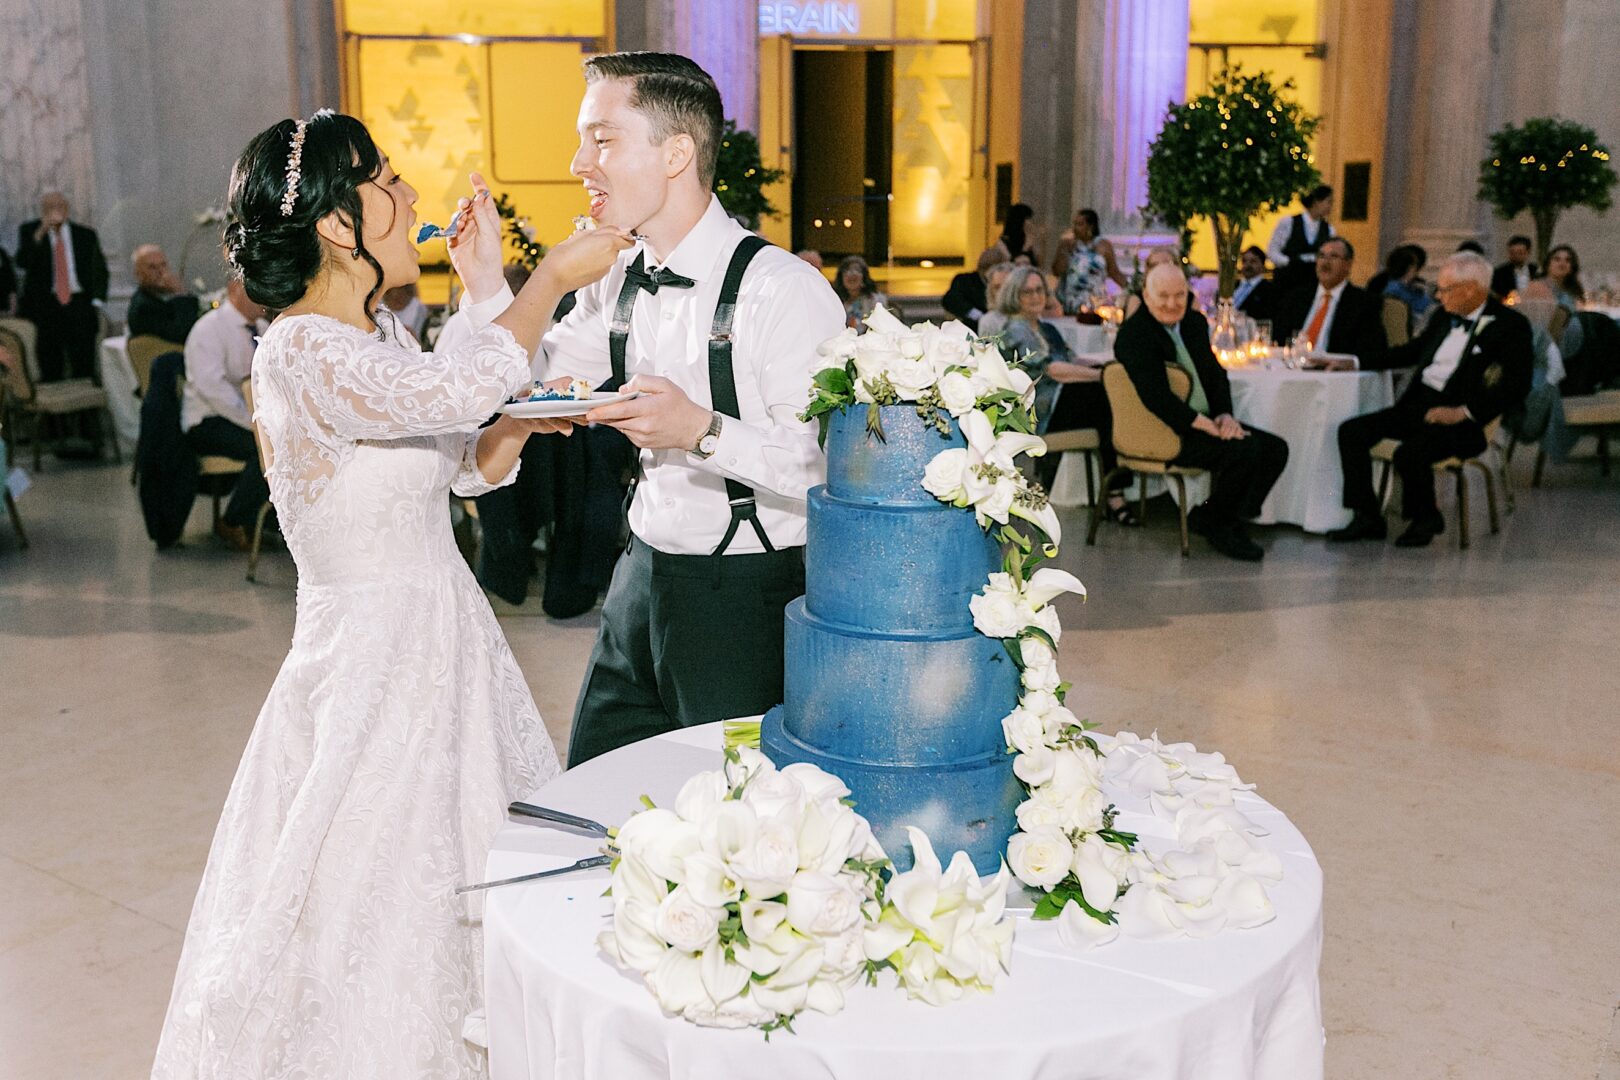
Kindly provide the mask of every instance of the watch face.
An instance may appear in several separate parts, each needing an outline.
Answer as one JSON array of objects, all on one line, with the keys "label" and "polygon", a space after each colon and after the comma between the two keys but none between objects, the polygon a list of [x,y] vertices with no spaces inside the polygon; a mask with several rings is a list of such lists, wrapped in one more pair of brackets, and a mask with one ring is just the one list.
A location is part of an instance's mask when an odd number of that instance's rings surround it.
[{"label": "watch face", "polygon": [[718,447],[718,435],[706,435],[700,440],[699,447],[700,452],[706,456],[714,454]]}]

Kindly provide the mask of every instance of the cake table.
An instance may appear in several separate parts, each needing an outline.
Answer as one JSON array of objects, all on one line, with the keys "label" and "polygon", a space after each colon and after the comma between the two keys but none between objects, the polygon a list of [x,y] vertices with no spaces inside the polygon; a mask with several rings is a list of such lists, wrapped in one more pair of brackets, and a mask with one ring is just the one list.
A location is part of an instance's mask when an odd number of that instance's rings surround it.
[{"label": "cake table", "polygon": [[[607,871],[598,870],[492,890],[484,910],[487,1027],[492,1080],[654,1080],[811,1080],[894,1080],[968,1076],[1011,1080],[1161,1080],[1192,1076],[1207,1080],[1315,1080],[1322,1075],[1323,1034],[1317,976],[1321,946],[1322,876],[1310,846],[1283,814],[1253,794],[1239,793],[1239,808],[1270,832],[1261,841],[1283,859],[1284,879],[1269,889],[1278,916],[1258,929],[1155,942],[1124,938],[1082,954],[1060,944],[1054,924],[1019,920],[1010,976],[992,993],[940,1008],[910,1000],[889,985],[851,990],[844,1012],[830,1017],[808,1012],[768,1042],[757,1030],[712,1030],[665,1017],[639,980],[616,969],[597,949],[595,937],[608,926]],[[643,794],[667,806],[690,775],[719,766],[722,735],[716,723],[625,746],[568,772],[528,796],[530,801],[617,825],[629,816]],[[485,869],[490,880],[565,865],[599,850],[595,837],[513,820],[498,833]],[[1117,797],[1120,828],[1139,832],[1150,848],[1171,834],[1138,800]]]}]

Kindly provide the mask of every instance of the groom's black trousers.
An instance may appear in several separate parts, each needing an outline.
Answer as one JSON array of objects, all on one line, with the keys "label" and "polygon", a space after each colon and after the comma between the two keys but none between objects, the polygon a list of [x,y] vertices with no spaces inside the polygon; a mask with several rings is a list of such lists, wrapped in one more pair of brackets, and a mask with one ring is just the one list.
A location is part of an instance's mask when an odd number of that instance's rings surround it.
[{"label": "groom's black trousers", "polygon": [[602,611],[600,631],[577,703],[568,752],[569,768],[621,746],[683,727],[759,715],[783,701],[784,608],[804,592],[803,549],[796,547],[765,553],[712,556],[679,556],[658,552],[633,536],[628,550],[616,566]]}]

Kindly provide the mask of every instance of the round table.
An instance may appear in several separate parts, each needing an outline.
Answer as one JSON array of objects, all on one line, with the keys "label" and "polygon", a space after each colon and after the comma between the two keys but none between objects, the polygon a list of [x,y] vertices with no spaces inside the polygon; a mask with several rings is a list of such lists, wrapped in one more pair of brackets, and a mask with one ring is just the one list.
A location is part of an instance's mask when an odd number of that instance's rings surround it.
[{"label": "round table", "polygon": [[1262,507],[1261,524],[1292,523],[1311,533],[1325,533],[1348,524],[1352,515],[1342,504],[1343,477],[1337,442],[1338,427],[1347,419],[1388,407],[1395,401],[1389,372],[1332,372],[1250,367],[1229,371],[1234,416],[1242,422],[1270,432],[1288,441],[1289,463]]},{"label": "round table", "polygon": [[127,336],[121,335],[104,338],[100,343],[99,356],[99,369],[102,385],[107,394],[109,411],[112,417],[117,437],[127,452],[131,452],[139,437],[140,413],[139,384],[127,354]]},{"label": "round table", "polygon": [[[767,1043],[757,1030],[710,1030],[665,1017],[639,979],[621,972],[599,953],[594,939],[609,925],[608,873],[598,870],[490,891],[484,911],[487,1023],[492,1080],[648,1079],[727,1080],[824,1078],[890,1080],[969,1076],[1049,1080],[1155,1080],[1196,1075],[1203,1080],[1313,1080],[1322,1076],[1323,1037],[1317,976],[1321,945],[1321,872],[1308,844],[1283,814],[1253,794],[1240,794],[1240,808],[1270,832],[1262,841],[1282,857],[1285,878],[1269,889],[1278,917],[1261,927],[1200,940],[1146,941],[1124,938],[1084,954],[1061,945],[1054,924],[1019,920],[1010,975],[993,992],[940,1008],[910,1000],[888,980],[850,990],[844,1012],[830,1017],[808,1012]],[[592,760],[544,785],[529,801],[615,824],[629,816],[643,793],[668,806],[688,776],[720,766],[721,734],[717,723],[647,740]],[[485,869],[490,880],[568,864],[599,849],[591,836],[514,821],[499,831]],[[1121,828],[1139,830],[1150,849],[1170,836],[1169,826],[1128,796],[1119,798]]]}]

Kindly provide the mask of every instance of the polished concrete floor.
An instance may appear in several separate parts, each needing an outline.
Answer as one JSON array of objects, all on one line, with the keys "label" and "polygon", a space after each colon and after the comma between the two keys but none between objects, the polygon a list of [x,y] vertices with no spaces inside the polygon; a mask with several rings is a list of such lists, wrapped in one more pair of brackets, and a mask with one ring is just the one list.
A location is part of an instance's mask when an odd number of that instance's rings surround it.
[{"label": "polished concrete floor", "polygon": [[[1338,550],[1288,528],[1262,532],[1270,556],[1260,567],[1231,563],[1197,547],[1190,561],[1178,557],[1166,508],[1141,532],[1109,528],[1090,550],[1073,515],[1064,559],[1092,589],[1089,603],[1065,603],[1062,661],[1081,713],[1109,729],[1153,730],[1222,751],[1305,831],[1326,870],[1325,945],[1321,976],[1329,1078],[1620,1078],[1620,483],[1581,463],[1549,470],[1546,488],[1522,494],[1501,536],[1486,536],[1482,520],[1467,553],[1446,542],[1418,552],[1371,544]],[[34,546],[22,552],[0,518],[0,1078],[118,1080],[146,1075],[187,916],[223,796],[293,629],[294,573],[284,551],[268,554],[256,585],[243,581],[244,559],[213,544],[201,502],[184,548],[159,554],[147,543],[125,469],[50,463],[20,504]],[[501,620],[554,736],[562,743],[596,620],[549,621],[532,602]]]}]

